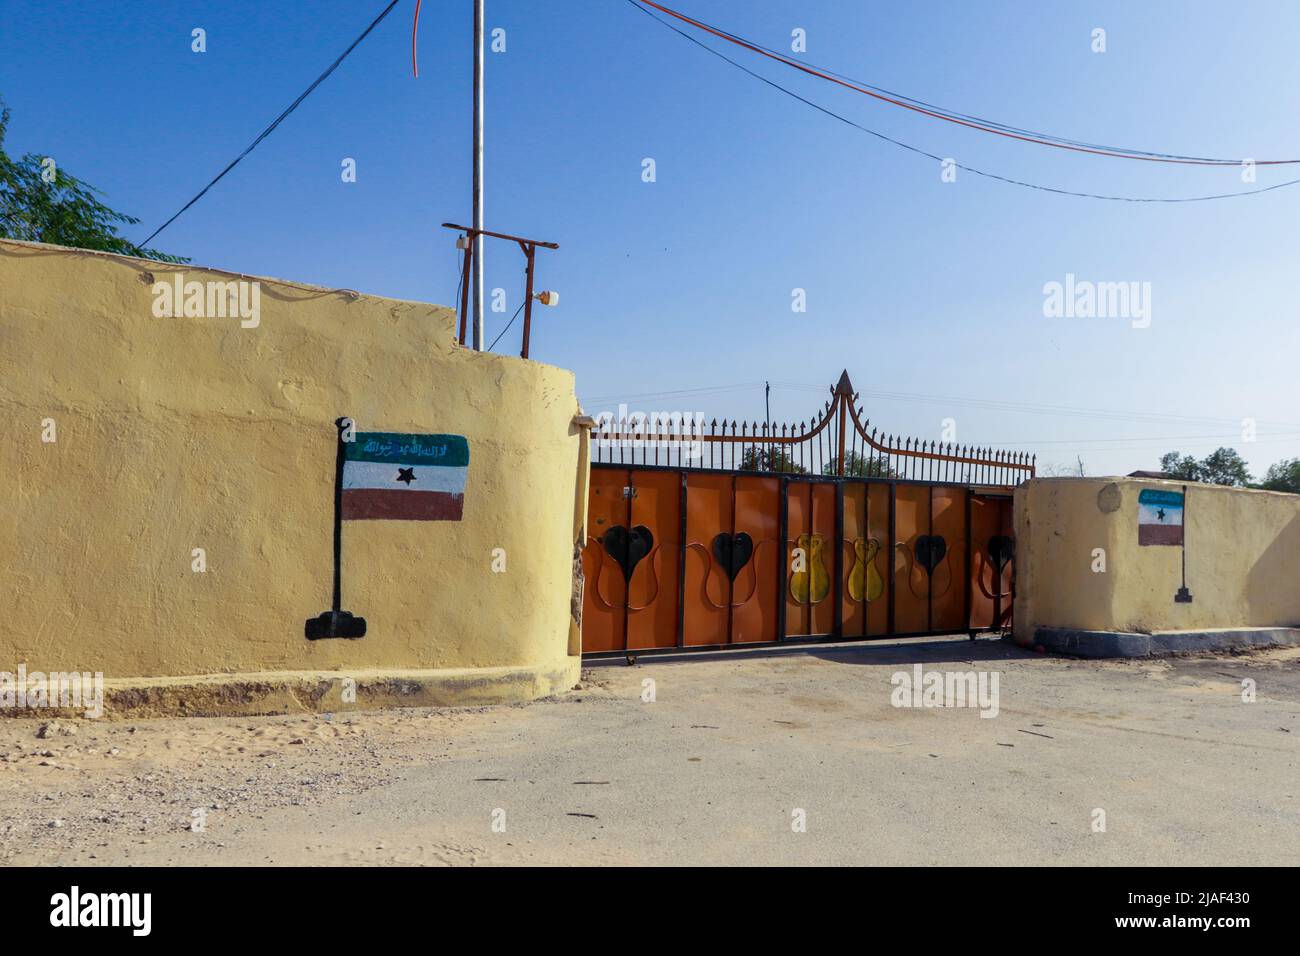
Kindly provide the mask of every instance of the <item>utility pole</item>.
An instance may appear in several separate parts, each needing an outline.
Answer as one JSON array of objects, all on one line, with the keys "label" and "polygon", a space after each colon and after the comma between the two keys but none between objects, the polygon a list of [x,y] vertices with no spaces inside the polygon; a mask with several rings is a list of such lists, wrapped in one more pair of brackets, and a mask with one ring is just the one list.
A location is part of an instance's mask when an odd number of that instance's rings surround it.
[{"label": "utility pole", "polygon": [[484,163],[483,140],[484,114],[484,43],[485,25],[484,0],[474,0],[473,146],[472,225],[475,231],[472,237],[473,289],[473,321],[472,344],[476,351],[484,348],[484,267],[483,252],[485,244],[481,233],[484,228],[483,203],[483,173]]}]

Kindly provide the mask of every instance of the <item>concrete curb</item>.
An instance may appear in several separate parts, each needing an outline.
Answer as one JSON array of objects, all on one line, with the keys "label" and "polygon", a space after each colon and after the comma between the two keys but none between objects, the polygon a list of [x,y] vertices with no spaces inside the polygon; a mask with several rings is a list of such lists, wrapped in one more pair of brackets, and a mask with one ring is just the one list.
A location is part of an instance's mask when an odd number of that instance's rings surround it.
[{"label": "concrete curb", "polygon": [[[575,656],[542,665],[523,667],[465,668],[438,670],[384,670],[273,672],[199,675],[183,677],[104,679],[103,719],[115,720],[163,717],[280,715],[323,712],[340,713],[398,707],[467,707],[526,702],[571,691],[580,679],[581,659]],[[0,709],[0,716],[44,719],[85,717],[85,708],[28,707]]]},{"label": "concrete curb", "polygon": [[1142,658],[1300,644],[1300,628],[1237,628],[1214,630],[1157,632],[1149,633],[1098,631],[1040,627],[1035,632],[1034,643],[1051,652],[1086,658]]}]

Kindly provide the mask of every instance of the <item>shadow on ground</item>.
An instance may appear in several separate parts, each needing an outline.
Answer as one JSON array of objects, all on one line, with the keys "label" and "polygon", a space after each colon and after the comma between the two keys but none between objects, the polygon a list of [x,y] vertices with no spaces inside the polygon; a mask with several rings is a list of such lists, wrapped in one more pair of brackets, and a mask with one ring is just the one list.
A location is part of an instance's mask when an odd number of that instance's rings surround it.
[{"label": "shadow on ground", "polygon": [[[744,661],[771,658],[812,657],[843,664],[880,666],[937,663],[1037,659],[1043,656],[1021,648],[1007,640],[996,637],[981,637],[972,641],[962,634],[949,637],[914,639],[883,642],[857,642],[845,644],[797,644],[746,649],[742,648],[711,651],[664,652],[636,655],[637,664],[678,664],[696,661]],[[624,657],[584,660],[585,668],[626,667],[627,663]]]}]

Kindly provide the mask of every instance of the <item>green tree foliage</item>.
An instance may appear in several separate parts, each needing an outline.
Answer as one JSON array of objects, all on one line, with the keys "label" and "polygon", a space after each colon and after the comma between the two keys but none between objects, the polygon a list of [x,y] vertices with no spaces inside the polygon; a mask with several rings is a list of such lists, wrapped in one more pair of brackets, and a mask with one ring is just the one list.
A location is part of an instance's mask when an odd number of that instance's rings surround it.
[{"label": "green tree foliage", "polygon": [[[868,458],[856,452],[849,452],[845,462],[844,476],[849,477],[894,477],[898,474],[894,469],[890,468],[883,458]],[[834,457],[824,466],[823,473],[827,475],[838,475],[839,457]]]},{"label": "green tree foliage", "polygon": [[175,263],[189,262],[184,258],[165,254],[152,249],[142,249],[117,233],[120,226],[138,224],[138,219],[113,210],[98,199],[99,191],[50,163],[43,157],[28,153],[15,161],[3,148],[11,111],[0,101],[0,237],[103,251]]},{"label": "green tree foliage", "polygon": [[1205,482],[1220,485],[1246,487],[1250,485],[1253,479],[1248,470],[1246,463],[1234,449],[1221,447],[1201,461],[1203,476],[1201,480]]},{"label": "green tree foliage", "polygon": [[803,466],[796,463],[785,450],[777,448],[766,449],[752,446],[743,451],[740,467],[741,471],[758,471],[801,474],[807,473],[807,469]]},{"label": "green tree foliage", "polygon": [[1292,458],[1275,463],[1269,467],[1262,482],[1258,487],[1268,490],[1289,492],[1300,494],[1300,458]]},{"label": "green tree foliage", "polygon": [[1192,456],[1185,456],[1176,451],[1169,452],[1160,459],[1161,469],[1168,476],[1175,479],[1228,486],[1249,487],[1252,479],[1245,462],[1235,450],[1227,447],[1221,447],[1200,461]]},{"label": "green tree foliage", "polygon": [[1192,456],[1184,456],[1175,450],[1161,457],[1160,461],[1161,471],[1170,478],[1189,481],[1199,481],[1200,463]]}]

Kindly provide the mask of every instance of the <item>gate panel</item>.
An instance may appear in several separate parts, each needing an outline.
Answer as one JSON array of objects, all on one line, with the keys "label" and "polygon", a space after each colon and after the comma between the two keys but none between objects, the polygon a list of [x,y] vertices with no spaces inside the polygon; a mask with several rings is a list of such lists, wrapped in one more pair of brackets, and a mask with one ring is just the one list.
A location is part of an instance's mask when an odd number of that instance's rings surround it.
[{"label": "gate panel", "polygon": [[811,507],[810,486],[789,480],[785,487],[786,536],[782,546],[783,560],[783,578],[781,598],[785,605],[784,616],[784,636],[803,636],[810,633],[810,615],[807,608],[807,604],[796,599],[792,592],[795,579],[794,565],[795,553],[799,536],[806,533],[811,521]]},{"label": "gate panel", "polygon": [[971,601],[970,628],[1006,627],[1010,624],[1014,567],[1014,550],[1013,525],[1012,498],[972,495],[971,506]]},{"label": "gate panel", "polygon": [[591,472],[588,511],[590,533],[583,551],[584,594],[582,631],[584,652],[616,651],[624,649],[624,637],[626,589],[622,568],[607,552],[602,540],[611,527],[626,527],[629,502],[623,497],[624,488],[630,486],[630,473],[625,469],[593,468]]},{"label": "gate panel", "polygon": [[[1010,624],[1014,581],[1013,499],[1006,493],[982,493],[964,486],[890,480],[816,479],[775,474],[605,466],[591,470],[589,536],[581,558],[585,575],[583,641],[586,654],[776,642],[784,637],[849,639],[1001,628]],[[804,548],[803,568],[793,567],[794,549]]]},{"label": "gate panel", "polygon": [[695,646],[776,641],[778,633],[779,519],[780,479],[741,475],[687,474],[687,542],[684,599],[685,644]]},{"label": "gate panel", "polygon": [[944,542],[944,555],[930,575],[931,593],[931,621],[928,630],[953,632],[967,629],[966,582],[968,571],[968,538],[966,522],[966,507],[967,491],[961,488],[938,486],[931,489],[932,536]]},{"label": "gate panel", "polygon": [[631,529],[650,532],[650,550],[632,570],[628,586],[627,650],[673,647],[677,644],[677,597],[679,584],[680,516],[681,483],[679,474],[668,471],[633,471],[630,481],[635,491],[631,500]]},{"label": "gate panel", "polygon": [[873,483],[867,486],[867,496],[868,554],[873,556],[866,570],[868,595],[879,591],[879,596],[868,603],[867,616],[867,636],[878,636],[890,633],[889,613],[890,595],[890,583],[889,564],[892,559],[893,548],[890,533],[890,516],[891,502],[890,485]]},{"label": "gate panel", "polygon": [[831,634],[835,631],[836,617],[834,599],[841,566],[836,541],[836,507],[837,489],[835,483],[815,483],[811,485],[812,495],[812,552],[809,556],[809,564],[819,579],[824,574],[828,592],[824,598],[813,602],[811,609],[811,634],[824,635]]},{"label": "gate panel", "polygon": [[864,483],[846,483],[844,487],[843,526],[840,553],[843,572],[841,589],[842,633],[844,637],[866,636],[868,615],[873,582],[878,581],[879,574],[869,575],[871,557],[868,527],[868,486]]},{"label": "gate panel", "polygon": [[930,490],[927,485],[895,485],[895,594],[892,633],[915,633],[929,630],[930,612],[929,608],[930,580],[925,566],[917,560],[917,546],[930,537]]},{"label": "gate panel", "polygon": [[772,642],[778,640],[780,588],[779,583],[782,576],[779,537],[780,480],[776,478],[740,476],[736,476],[735,511],[735,534],[749,534],[752,544],[752,557],[736,576],[733,589],[732,643]]},{"label": "gate panel", "polygon": [[[835,512],[836,490],[834,482],[788,481],[787,486],[787,534],[785,564],[786,636],[807,636],[832,634],[835,622],[834,591],[836,577],[839,573],[835,540]],[[796,549],[802,549],[803,566],[797,571],[794,563]]]},{"label": "gate panel", "polygon": [[687,474],[687,543],[684,594],[684,632],[686,646],[728,643],[728,605],[730,601],[727,575],[714,559],[713,543],[719,534],[730,533],[733,477],[725,474]]}]

